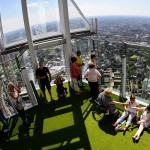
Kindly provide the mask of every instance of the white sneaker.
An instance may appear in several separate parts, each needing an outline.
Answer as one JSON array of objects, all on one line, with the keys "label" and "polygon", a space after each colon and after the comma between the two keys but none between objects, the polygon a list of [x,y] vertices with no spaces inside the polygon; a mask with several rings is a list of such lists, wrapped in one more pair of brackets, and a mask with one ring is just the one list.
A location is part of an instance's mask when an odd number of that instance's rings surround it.
[{"label": "white sneaker", "polygon": [[115,129],[117,131],[121,130],[121,124],[118,124]]},{"label": "white sneaker", "polygon": [[3,132],[5,133],[9,131],[11,129],[7,128],[9,129],[4,129]]}]

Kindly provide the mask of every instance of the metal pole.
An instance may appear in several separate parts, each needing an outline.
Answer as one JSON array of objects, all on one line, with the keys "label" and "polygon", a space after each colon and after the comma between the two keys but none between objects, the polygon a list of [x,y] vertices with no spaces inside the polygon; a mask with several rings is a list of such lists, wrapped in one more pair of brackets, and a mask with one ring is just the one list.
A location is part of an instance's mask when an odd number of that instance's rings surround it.
[{"label": "metal pole", "polygon": [[69,20],[68,9],[67,0],[58,0],[59,8],[60,18],[61,28],[63,35],[63,36],[66,40],[66,44],[64,44],[64,54],[66,62],[67,74],[68,80],[70,80],[70,60],[72,53],[71,40],[70,31]]},{"label": "metal pole", "polygon": [[122,60],[122,79],[121,77],[122,81],[121,84],[122,82],[121,88],[122,86],[121,91],[121,97],[125,98],[126,96],[126,57],[127,56],[123,55]]},{"label": "metal pole", "polygon": [[75,0],[70,0],[79,13],[83,19],[84,23],[85,21],[86,27],[86,28],[91,30],[91,29],[90,25],[88,21],[82,12],[74,1]]},{"label": "metal pole", "polygon": [[29,48],[29,51],[31,56],[31,60],[35,70],[38,68],[36,56],[36,54],[34,50],[33,43],[32,39],[30,26],[29,21],[28,15],[27,4],[26,0],[21,0],[22,7],[23,17],[25,27],[26,37],[27,35],[27,40]]},{"label": "metal pole", "polygon": [[[99,68],[100,66],[100,61],[101,63],[100,58],[100,47],[99,45],[100,43],[98,39],[97,41],[97,52],[98,64]],[[97,18],[95,18],[96,30],[96,34],[97,40],[98,38],[99,37],[98,26],[98,22]]]}]

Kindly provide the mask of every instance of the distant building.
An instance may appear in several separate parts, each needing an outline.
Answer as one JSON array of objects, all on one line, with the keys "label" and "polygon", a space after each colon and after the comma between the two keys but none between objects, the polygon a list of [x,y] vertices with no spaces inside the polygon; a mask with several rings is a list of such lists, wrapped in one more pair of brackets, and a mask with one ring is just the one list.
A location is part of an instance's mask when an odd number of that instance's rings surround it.
[{"label": "distant building", "polygon": [[146,97],[149,97],[150,95],[150,78],[146,78],[143,80],[142,87],[142,95]]}]

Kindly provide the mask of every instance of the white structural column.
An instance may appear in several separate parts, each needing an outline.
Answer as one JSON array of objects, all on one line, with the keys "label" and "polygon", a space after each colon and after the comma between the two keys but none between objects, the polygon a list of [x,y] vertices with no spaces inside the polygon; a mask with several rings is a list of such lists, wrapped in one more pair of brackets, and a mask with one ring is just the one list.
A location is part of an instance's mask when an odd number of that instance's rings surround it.
[{"label": "white structural column", "polygon": [[[98,58],[99,58],[97,63],[98,63],[99,68],[101,64],[101,59],[100,52],[101,54],[100,45],[99,46],[100,42],[101,41],[97,40],[97,53]],[[98,40],[99,37],[99,32],[98,25],[98,21],[96,17],[95,19],[96,31],[96,36]]]},{"label": "white structural column", "polygon": [[27,40],[29,48],[29,51],[31,56],[31,60],[35,70],[36,70],[38,66],[37,63],[36,55],[34,50],[32,38],[31,33],[29,21],[28,17],[27,4],[26,0],[21,0],[22,6],[23,18],[25,27],[26,37],[27,35]]},{"label": "white structural column", "polygon": [[124,98],[126,98],[126,57],[127,56],[123,55],[122,60],[122,83],[121,88],[122,86],[121,91],[121,96]]},{"label": "white structural column", "polygon": [[66,62],[67,74],[69,82],[70,80],[70,59],[72,55],[71,39],[70,32],[69,22],[68,7],[67,0],[58,0],[59,5],[60,21],[61,27],[61,31],[63,35],[63,36],[66,40],[66,44],[64,44],[64,54]]}]

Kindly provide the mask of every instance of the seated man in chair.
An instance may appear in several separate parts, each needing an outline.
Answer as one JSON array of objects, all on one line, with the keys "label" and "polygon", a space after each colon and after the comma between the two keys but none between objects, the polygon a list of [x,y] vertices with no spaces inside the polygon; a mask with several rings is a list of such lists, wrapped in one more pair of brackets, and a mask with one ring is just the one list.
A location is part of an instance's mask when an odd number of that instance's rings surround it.
[{"label": "seated man in chair", "polygon": [[107,107],[107,108],[109,112],[109,114],[114,115],[117,113],[119,112],[115,110],[117,110],[114,104],[117,104],[126,105],[126,103],[118,102],[114,100],[113,101],[111,97],[112,93],[112,90],[109,88],[107,88],[103,91],[105,92],[100,93],[97,99],[97,101],[101,106],[106,107]]}]

